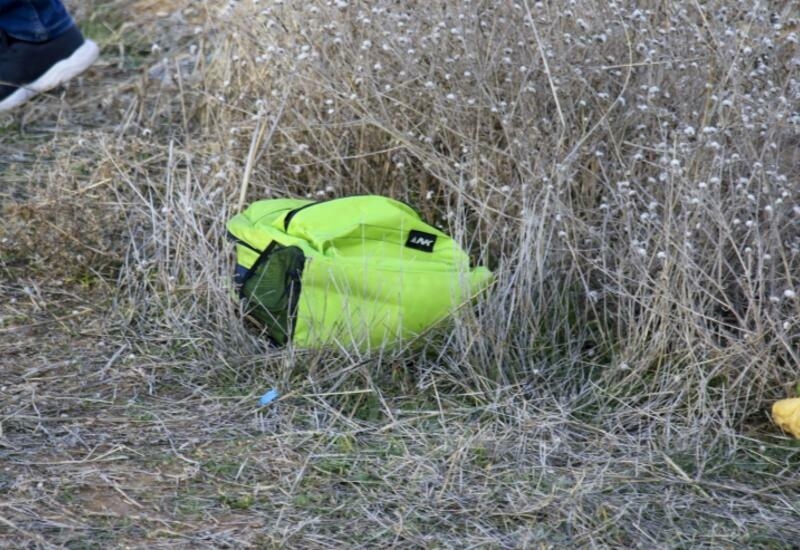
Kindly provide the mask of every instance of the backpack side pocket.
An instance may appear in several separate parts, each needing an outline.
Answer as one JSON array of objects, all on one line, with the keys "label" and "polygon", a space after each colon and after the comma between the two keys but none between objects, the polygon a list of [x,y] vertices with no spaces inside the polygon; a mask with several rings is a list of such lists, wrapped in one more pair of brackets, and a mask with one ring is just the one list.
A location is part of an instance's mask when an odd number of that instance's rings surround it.
[{"label": "backpack side pocket", "polygon": [[291,337],[301,288],[301,278],[305,263],[305,255],[298,246],[283,246],[273,241],[262,253],[243,278],[240,293],[244,304],[245,314],[253,318],[265,327],[269,338],[275,345],[284,346]]}]

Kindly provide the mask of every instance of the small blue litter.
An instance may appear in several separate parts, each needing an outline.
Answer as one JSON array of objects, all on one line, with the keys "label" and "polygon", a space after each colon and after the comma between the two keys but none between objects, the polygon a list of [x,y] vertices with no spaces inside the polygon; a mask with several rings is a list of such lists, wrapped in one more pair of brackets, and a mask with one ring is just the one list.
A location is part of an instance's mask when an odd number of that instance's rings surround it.
[{"label": "small blue litter", "polygon": [[279,394],[277,390],[273,388],[268,391],[263,395],[261,397],[259,401],[259,406],[264,406],[270,403],[279,397]]}]

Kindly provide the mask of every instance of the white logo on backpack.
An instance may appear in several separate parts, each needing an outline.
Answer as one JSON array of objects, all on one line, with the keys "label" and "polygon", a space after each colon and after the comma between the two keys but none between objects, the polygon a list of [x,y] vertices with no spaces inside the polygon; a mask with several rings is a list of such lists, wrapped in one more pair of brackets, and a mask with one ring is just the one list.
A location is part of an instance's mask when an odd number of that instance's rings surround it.
[{"label": "white logo on backpack", "polygon": [[428,239],[420,236],[416,236],[410,240],[410,243],[422,246],[428,248],[432,247],[433,243],[434,243],[433,239]]}]

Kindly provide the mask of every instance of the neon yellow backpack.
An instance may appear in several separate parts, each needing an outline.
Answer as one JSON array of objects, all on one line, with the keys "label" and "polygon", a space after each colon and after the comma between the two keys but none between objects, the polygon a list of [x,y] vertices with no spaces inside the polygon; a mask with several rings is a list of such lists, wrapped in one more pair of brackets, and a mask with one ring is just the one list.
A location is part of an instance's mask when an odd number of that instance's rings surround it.
[{"label": "neon yellow backpack", "polygon": [[234,279],[247,314],[262,323],[271,342],[280,346],[291,342],[299,348],[339,345],[363,349],[394,344],[414,337],[444,318],[491,283],[492,273],[484,267],[470,268],[468,255],[450,236],[420,220],[419,214],[406,204],[382,196],[355,196],[320,202],[290,199],[261,200],[252,204],[242,213],[231,218],[227,225],[229,235],[236,243],[237,264]]}]

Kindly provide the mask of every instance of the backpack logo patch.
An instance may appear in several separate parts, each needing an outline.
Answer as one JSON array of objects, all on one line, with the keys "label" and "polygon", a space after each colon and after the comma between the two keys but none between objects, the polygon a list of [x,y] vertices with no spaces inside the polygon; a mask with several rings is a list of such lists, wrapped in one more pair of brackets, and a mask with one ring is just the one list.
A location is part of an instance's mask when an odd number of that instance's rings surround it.
[{"label": "backpack logo patch", "polygon": [[411,230],[408,238],[405,244],[406,247],[426,252],[432,253],[433,251],[437,236],[429,233],[415,230]]}]

